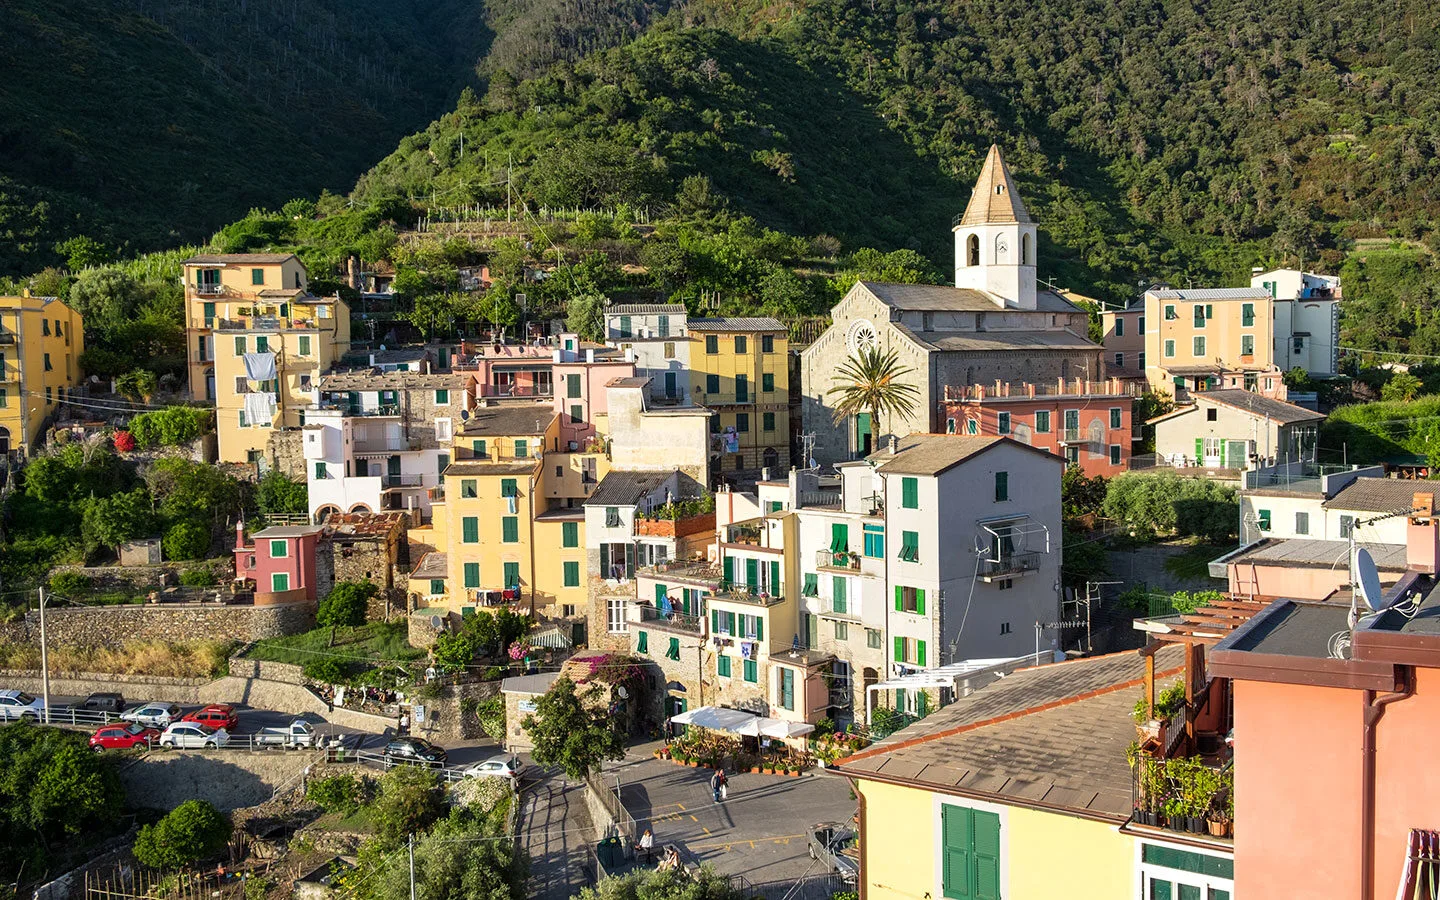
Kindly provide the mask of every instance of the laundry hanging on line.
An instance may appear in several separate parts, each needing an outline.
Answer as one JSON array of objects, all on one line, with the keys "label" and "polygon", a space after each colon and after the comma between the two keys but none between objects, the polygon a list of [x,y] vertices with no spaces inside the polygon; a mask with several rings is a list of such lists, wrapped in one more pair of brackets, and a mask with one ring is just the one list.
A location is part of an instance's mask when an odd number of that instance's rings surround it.
[{"label": "laundry hanging on line", "polygon": [[259,352],[244,354],[244,362],[247,380],[261,382],[273,380],[277,377],[276,358],[274,352]]},{"label": "laundry hanging on line", "polygon": [[257,392],[244,394],[244,410],[247,421],[253,425],[272,425],[277,407],[276,394],[267,392]]}]

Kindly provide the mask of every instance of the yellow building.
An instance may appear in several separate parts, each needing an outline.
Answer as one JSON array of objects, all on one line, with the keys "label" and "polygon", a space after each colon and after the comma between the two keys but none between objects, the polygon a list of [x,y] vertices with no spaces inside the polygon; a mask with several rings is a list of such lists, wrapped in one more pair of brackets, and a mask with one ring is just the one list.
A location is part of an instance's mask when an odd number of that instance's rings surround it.
[{"label": "yellow building", "polygon": [[[562,419],[547,404],[521,403],[478,407],[454,438],[454,458],[445,471],[443,501],[431,504],[437,535],[446,547],[445,605],[452,609],[509,606],[523,612],[543,609],[553,616],[581,615],[586,601],[584,510],[579,501],[605,471],[604,453],[558,452]],[[441,579],[436,578],[433,585],[423,585],[431,598]]]},{"label": "yellow building", "polygon": [[[1145,661],[1133,651],[1020,670],[951,703],[903,732],[841,761],[837,771],[851,779],[859,799],[860,897],[864,900],[883,898],[1067,898],[1103,900],[1194,897],[1203,900],[1230,900],[1233,847],[1229,839],[1196,834],[1172,835],[1130,823],[1134,797],[1126,749],[1136,736],[1130,712],[1142,689]],[[1179,673],[1183,650],[1172,646],[1156,653],[1157,674],[1169,677]]]},{"label": "yellow building", "polygon": [[1274,339],[1273,300],[1266,291],[1256,288],[1224,288],[1220,289],[1152,290],[1145,293],[1143,314],[1145,375],[1151,386],[1183,399],[1190,391],[1233,387],[1254,391],[1282,400],[1286,393],[1279,369],[1274,365]]},{"label": "yellow building", "polygon": [[763,467],[788,467],[791,461],[788,332],[782,323],[772,318],[710,318],[689,320],[692,396],[697,404],[714,410],[711,454],[716,474],[740,472],[754,474]]},{"label": "yellow building", "polygon": [[275,427],[300,427],[303,410],[318,401],[319,376],[350,348],[350,320],[348,304],[338,297],[319,298],[308,293],[308,276],[302,263],[293,254],[228,254],[195,256],[185,262],[187,365],[191,397],[215,403],[220,461],[227,462],[256,462],[262,455]]},{"label": "yellow building", "polygon": [[56,298],[32,297],[27,290],[21,297],[0,297],[0,456],[13,452],[29,454],[40,447],[43,424],[81,381],[78,360],[84,349],[82,316]]}]

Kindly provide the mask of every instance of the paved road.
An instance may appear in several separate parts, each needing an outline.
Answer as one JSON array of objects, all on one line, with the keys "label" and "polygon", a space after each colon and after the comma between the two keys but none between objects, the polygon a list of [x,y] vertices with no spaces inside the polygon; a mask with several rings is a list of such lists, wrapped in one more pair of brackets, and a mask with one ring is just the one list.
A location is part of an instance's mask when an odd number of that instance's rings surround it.
[{"label": "paved road", "polygon": [[577,894],[581,888],[594,883],[594,869],[587,846],[594,843],[593,823],[586,807],[583,784],[568,782],[562,772],[541,773],[540,779],[523,787],[520,796],[519,830],[521,847],[530,855],[531,869],[527,895],[534,900],[567,900]]}]

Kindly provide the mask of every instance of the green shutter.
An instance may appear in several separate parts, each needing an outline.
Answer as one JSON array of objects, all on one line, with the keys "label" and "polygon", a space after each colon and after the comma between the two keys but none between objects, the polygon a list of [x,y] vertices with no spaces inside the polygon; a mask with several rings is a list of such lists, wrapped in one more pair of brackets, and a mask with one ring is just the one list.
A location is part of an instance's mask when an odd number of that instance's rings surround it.
[{"label": "green shutter", "polygon": [[746,577],[746,583],[752,593],[758,592],[758,584],[759,578],[758,569],[759,561],[754,558],[749,558],[745,560]]},{"label": "green shutter", "polygon": [[731,661],[728,656],[722,655],[717,658],[717,672],[720,677],[731,678]]},{"label": "green shutter", "polygon": [[783,587],[780,577],[780,565],[778,561],[772,561],[770,564],[770,593],[775,597],[779,597],[783,596]]},{"label": "green shutter", "polygon": [[898,585],[894,589],[894,593],[895,611],[903,611],[903,604],[902,587]]},{"label": "green shutter", "polygon": [[648,652],[648,633],[642,630],[637,632],[637,639],[636,648],[637,652],[642,653]]},{"label": "green shutter", "polygon": [[445,593],[445,583],[443,579],[430,579],[430,593],[433,595],[441,595]]},{"label": "green shutter", "polygon": [[578,547],[578,522],[564,522],[562,525],[562,546],[566,548],[573,548]]},{"label": "green shutter", "polygon": [[1199,465],[1203,463],[1204,453],[1204,442],[1203,438],[1195,438],[1195,452],[1196,464]]},{"label": "green shutter", "polygon": [[894,639],[894,653],[893,657],[895,662],[905,662],[905,638],[897,636]]},{"label": "green shutter", "polygon": [[832,541],[830,549],[835,552],[847,551],[848,547],[848,525],[840,523],[832,523]]},{"label": "green shutter", "polygon": [[734,558],[728,555],[724,557],[723,566],[723,575],[726,583],[733,585],[734,581]]},{"label": "green shutter", "polygon": [[655,597],[657,605],[667,598],[668,591],[665,585],[656,583],[655,588]]},{"label": "green shutter", "polygon": [[925,604],[925,591],[922,589],[917,589],[916,596],[916,613],[922,615],[926,613]]},{"label": "green shutter", "polygon": [[518,517],[512,516],[506,516],[502,518],[502,542],[507,543],[514,543],[518,542]]},{"label": "green shutter", "polygon": [[576,561],[567,561],[563,563],[564,581],[564,587],[578,587],[580,584],[579,563]]},{"label": "green shutter", "polygon": [[844,576],[833,576],[832,591],[833,611],[837,613],[845,613],[847,609],[846,582]]},{"label": "green shutter", "polygon": [[973,833],[973,811],[963,807],[942,805],[942,837],[943,851],[942,869],[943,897],[958,900],[976,900],[977,896],[974,889],[974,867],[972,863]]},{"label": "green shutter", "polygon": [[1000,820],[998,814],[976,810],[973,814],[973,852],[972,861],[975,878],[974,897],[978,900],[1000,900]]},{"label": "green shutter", "polygon": [[468,562],[463,565],[464,579],[464,586],[467,588],[480,588],[480,570],[479,563],[475,562]]},{"label": "green shutter", "polygon": [[711,612],[711,634],[720,634],[719,615],[719,611],[712,609]]},{"label": "green shutter", "polygon": [[923,666],[927,664],[926,651],[926,642],[922,640],[917,640],[916,645],[916,665]]},{"label": "green shutter", "polygon": [[1002,471],[995,474],[995,501],[1004,501],[1008,500],[1008,472]]},{"label": "green shutter", "polygon": [[764,619],[758,615],[754,616],[756,631],[756,640],[759,641],[764,639]]},{"label": "green shutter", "polygon": [[726,624],[727,632],[732,635],[738,634],[736,618],[737,614],[731,610],[724,613]]},{"label": "green shutter", "polygon": [[918,508],[918,479],[911,477],[906,477],[902,479],[902,504],[903,508],[912,509]]},{"label": "green shutter", "polygon": [[464,517],[462,520],[462,541],[465,543],[478,543],[478,517]]},{"label": "green shutter", "polygon": [[519,562],[504,562],[504,587],[509,588],[515,588],[520,585]]}]

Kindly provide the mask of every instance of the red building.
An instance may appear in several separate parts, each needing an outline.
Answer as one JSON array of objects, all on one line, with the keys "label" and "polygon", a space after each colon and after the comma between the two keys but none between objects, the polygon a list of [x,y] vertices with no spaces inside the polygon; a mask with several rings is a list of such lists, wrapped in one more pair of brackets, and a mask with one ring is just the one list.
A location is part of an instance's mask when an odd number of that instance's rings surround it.
[{"label": "red building", "polygon": [[1118,378],[1099,383],[1077,380],[1045,384],[1009,384],[997,382],[993,385],[946,386],[943,410],[947,433],[1008,437],[1064,457],[1071,464],[1079,465],[1086,475],[1112,477],[1129,469],[1133,438],[1133,402],[1140,388],[1125,385]]},{"label": "red building", "polygon": [[255,605],[268,605],[317,600],[316,549],[322,526],[274,526],[256,532],[248,544],[241,524],[237,524],[237,543],[234,549],[236,564],[236,580],[253,583]]}]

